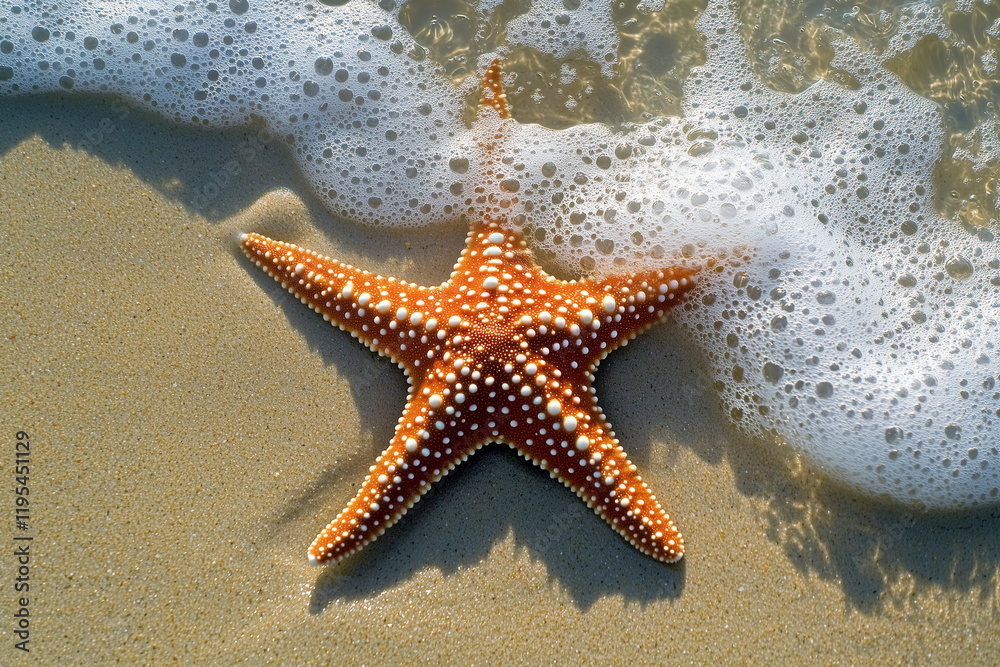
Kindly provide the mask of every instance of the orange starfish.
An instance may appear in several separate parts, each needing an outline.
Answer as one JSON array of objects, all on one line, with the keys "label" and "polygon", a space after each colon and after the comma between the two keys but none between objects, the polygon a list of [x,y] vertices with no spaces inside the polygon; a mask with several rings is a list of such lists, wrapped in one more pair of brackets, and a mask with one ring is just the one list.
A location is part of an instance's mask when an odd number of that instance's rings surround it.
[{"label": "orange starfish", "polygon": [[371,274],[296,246],[253,234],[243,234],[239,241],[248,257],[314,310],[380,354],[389,356],[405,371],[411,386],[407,404],[389,446],[376,460],[356,497],[317,537],[308,550],[312,564],[341,560],[378,537],[411,507],[433,483],[488,442],[505,442],[568,486],[641,552],[670,563],[683,556],[683,539],[620,446],[597,403],[593,384],[595,368],[607,354],[661,319],[693,285],[691,268],[672,268],[632,273],[603,280],[560,281],[540,270],[506,212],[518,199],[501,187],[503,163],[497,157],[509,116],[498,60],[486,71],[476,127],[482,156],[483,185],[477,190],[474,225],[449,281],[437,287],[423,287]]}]

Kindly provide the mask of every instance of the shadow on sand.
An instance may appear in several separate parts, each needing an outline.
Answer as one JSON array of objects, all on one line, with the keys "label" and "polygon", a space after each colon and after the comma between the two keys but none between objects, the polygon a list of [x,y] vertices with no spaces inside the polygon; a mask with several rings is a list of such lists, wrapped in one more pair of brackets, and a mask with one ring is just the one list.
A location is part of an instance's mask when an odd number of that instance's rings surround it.
[{"label": "shadow on sand", "polygon": [[[729,436],[719,440],[720,425],[729,423],[697,351],[684,341],[677,324],[667,322],[615,353],[598,373],[597,389],[603,406],[632,459],[642,468],[654,447],[665,441],[687,449],[712,466],[729,465],[741,493],[757,506],[767,537],[779,546],[801,574],[841,583],[848,606],[872,614],[886,607],[903,608],[923,592],[936,588],[971,594],[984,604],[997,605],[997,567],[1000,556],[1000,507],[940,515],[923,514],[854,497],[811,472],[790,448],[747,438],[732,427]],[[490,445],[434,487],[406,518],[361,554],[320,572],[310,608],[319,613],[335,598],[367,598],[408,579],[424,567],[436,567],[447,575],[482,562],[495,544],[512,534],[516,545],[544,563],[551,577],[568,590],[578,606],[585,609],[604,596],[617,595],[642,603],[679,596],[684,589],[685,565],[661,565],[632,549],[569,491],[502,446]],[[81,149],[110,164],[125,166],[148,184],[212,222],[226,221],[275,188],[289,188],[302,198],[309,216],[337,248],[399,265],[401,278],[427,283],[444,281],[465,237],[459,224],[444,234],[446,253],[439,243],[334,220],[313,196],[281,141],[250,127],[222,132],[169,126],[151,115],[100,98],[51,96],[0,101],[0,117],[5,118],[0,150],[4,154],[35,135],[54,147]],[[345,333],[335,331],[239,256],[234,247],[234,261],[243,261],[253,280],[279,305],[315,351],[349,381],[356,405],[386,405],[385,409],[361,411],[362,428],[379,450],[390,438],[406,392],[406,381],[392,364],[365,351]],[[324,472],[288,506],[285,519],[326,505],[328,483],[344,470]],[[638,393],[630,383],[639,375],[664,378],[657,386]],[[354,461],[359,483],[368,463]],[[203,155],[218,156],[207,164]]]}]

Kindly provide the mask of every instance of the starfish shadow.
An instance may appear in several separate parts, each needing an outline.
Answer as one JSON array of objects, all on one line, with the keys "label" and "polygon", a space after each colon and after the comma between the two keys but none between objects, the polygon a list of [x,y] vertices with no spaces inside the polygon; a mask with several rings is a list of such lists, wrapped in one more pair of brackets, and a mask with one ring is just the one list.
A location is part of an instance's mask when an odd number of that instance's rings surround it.
[{"label": "starfish shadow", "polygon": [[631,548],[568,489],[550,479],[549,474],[526,462],[502,444],[491,444],[482,449],[433,487],[397,524],[364,550],[319,573],[310,606],[311,613],[321,613],[334,599],[363,600],[408,581],[430,567],[449,577],[460,577],[462,572],[479,566],[501,543],[511,541],[514,559],[526,558],[543,563],[550,579],[559,583],[582,610],[608,595],[617,595],[643,604],[680,595],[684,585],[684,566],[659,563]]}]

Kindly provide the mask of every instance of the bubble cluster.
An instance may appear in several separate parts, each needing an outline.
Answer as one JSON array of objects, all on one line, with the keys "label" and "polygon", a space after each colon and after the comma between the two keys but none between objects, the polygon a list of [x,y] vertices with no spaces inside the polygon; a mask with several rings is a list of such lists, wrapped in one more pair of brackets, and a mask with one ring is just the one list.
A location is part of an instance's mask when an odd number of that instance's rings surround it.
[{"label": "bubble cluster", "polygon": [[[708,353],[733,419],[756,433],[774,432],[797,447],[833,477],[868,494],[927,507],[960,507],[997,502],[1000,483],[1000,367],[995,329],[1000,313],[1000,246],[989,229],[971,229],[939,217],[933,207],[933,170],[945,139],[936,107],[911,91],[848,40],[839,43],[837,65],[858,77],[857,91],[820,81],[798,96],[775,93],[759,85],[733,56],[743,45],[732,37],[732,19],[722,12],[704,15],[698,27],[717,36],[716,51],[707,66],[716,84],[690,93],[688,114],[704,109],[729,109],[728,129],[747,137],[750,146],[766,146],[785,183],[782,196],[792,211],[786,224],[748,249],[743,260],[718,267],[718,280],[690,317],[691,334]],[[914,36],[935,31],[934,15],[902,15],[903,27],[882,56],[887,58],[912,45]]]},{"label": "bubble cluster", "polygon": [[[708,359],[732,419],[754,434],[785,439],[833,478],[868,494],[926,507],[961,507],[1000,502],[1000,354],[994,330],[1000,317],[1000,246],[989,226],[961,225],[935,213],[934,169],[945,141],[937,107],[909,89],[882,64],[942,28],[940,11],[904,7],[877,55],[847,37],[830,42],[828,70],[852,85],[802,78],[800,94],[778,93],[764,85],[747,58],[739,20],[723,2],[712,2],[698,21],[708,59],[684,81],[683,115],[619,128],[583,123],[561,131],[524,123],[509,129],[503,190],[519,194],[514,214],[539,256],[568,272],[606,274],[624,269],[686,261],[704,266],[701,292],[679,316]],[[355,221],[417,228],[470,211],[476,186],[474,138],[461,117],[475,77],[456,88],[396,21],[393,3],[352,2],[342,6],[232,2],[147,5],[83,2],[72,7],[32,5],[0,8],[0,95],[66,90],[112,93],[178,122],[219,127],[257,122],[285,141],[317,193],[332,211]],[[563,59],[576,51],[613,66],[620,33],[607,6],[569,6],[536,3],[508,23],[508,40]],[[480,67],[494,54],[479,54]]]},{"label": "bubble cluster", "polygon": [[462,98],[427,59],[424,51],[379,7],[359,2],[343,8],[301,3],[281,4],[232,0],[228,1],[149,4],[82,2],[67,6],[8,6],[0,9],[0,95],[61,91],[112,93],[176,122],[218,127],[263,122],[275,137],[286,142],[318,195],[333,211],[364,222],[390,218],[404,225],[418,216],[447,214],[449,204],[437,198],[448,193],[448,153],[455,153],[466,128],[461,119]]},{"label": "bubble cluster", "polygon": [[619,46],[618,30],[613,20],[611,3],[593,2],[584,3],[579,0],[539,0],[532,3],[527,12],[519,15],[507,24],[507,46],[527,46],[560,60],[582,51],[592,60],[601,64],[603,74],[608,77],[617,61],[617,53]]}]

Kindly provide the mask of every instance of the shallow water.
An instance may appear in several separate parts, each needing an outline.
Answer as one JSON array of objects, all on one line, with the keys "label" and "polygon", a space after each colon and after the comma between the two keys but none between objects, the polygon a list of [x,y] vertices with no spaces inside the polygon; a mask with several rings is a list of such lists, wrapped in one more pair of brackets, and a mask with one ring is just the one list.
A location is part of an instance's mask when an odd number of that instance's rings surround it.
[{"label": "shallow water", "polygon": [[[2,280],[5,386],[3,420],[8,442],[20,428],[32,439],[33,624],[30,657],[15,651],[10,625],[0,627],[4,659],[64,660],[82,664],[113,660],[336,663],[643,662],[988,663],[998,648],[1000,520],[995,506],[936,516],[878,503],[844,490],[810,468],[790,443],[739,431],[721,400],[714,367],[672,321],[609,357],[598,374],[598,394],[626,449],[683,529],[690,549],[679,567],[654,563],[626,545],[570,493],[505,450],[490,447],[456,470],[377,543],[342,565],[316,571],[305,564],[305,547],[345,502],[389,437],[406,393],[400,372],[323,323],[240,258],[232,234],[251,227],[317,249],[360,266],[430,285],[444,279],[463,242],[460,220],[416,235],[353,224],[330,215],[296,166],[294,153],[257,127],[220,132],[173,125],[113,100],[58,95],[1,100],[0,235],[9,251]],[[617,7],[610,18],[619,29],[617,68],[577,53],[558,59],[520,47],[506,53],[516,118],[560,128],[590,120],[612,125],[682,112],[684,83],[713,41],[692,28],[701,5],[677,4],[655,13]],[[913,89],[941,104],[946,141],[932,172],[937,213],[972,235],[996,228],[993,188],[992,8],[975,7],[970,13],[944,10],[946,33],[925,39],[893,65]],[[778,91],[799,92],[821,77],[851,90],[850,73],[836,68],[837,30],[877,52],[893,32],[900,4],[796,7],[763,3],[739,7],[753,69],[762,83]],[[400,10],[405,25],[456,80],[505,37],[468,7],[412,3]],[[254,210],[254,201],[281,186],[295,196]],[[580,75],[560,88],[560,70],[568,62]],[[497,11],[514,19],[518,5],[506,2]],[[16,605],[5,584],[4,613]]]}]

